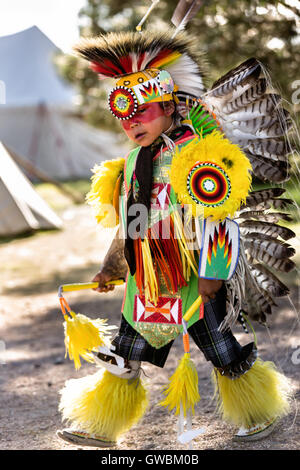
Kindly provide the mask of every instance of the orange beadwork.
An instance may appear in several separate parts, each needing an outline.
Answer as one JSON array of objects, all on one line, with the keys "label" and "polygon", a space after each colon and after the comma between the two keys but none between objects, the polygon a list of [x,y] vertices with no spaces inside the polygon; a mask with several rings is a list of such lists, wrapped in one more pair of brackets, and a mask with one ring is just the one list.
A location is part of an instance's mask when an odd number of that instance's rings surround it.
[{"label": "orange beadwork", "polygon": [[189,353],[190,352],[189,339],[189,334],[187,333],[185,334],[183,334],[183,341],[184,351],[185,353]]}]

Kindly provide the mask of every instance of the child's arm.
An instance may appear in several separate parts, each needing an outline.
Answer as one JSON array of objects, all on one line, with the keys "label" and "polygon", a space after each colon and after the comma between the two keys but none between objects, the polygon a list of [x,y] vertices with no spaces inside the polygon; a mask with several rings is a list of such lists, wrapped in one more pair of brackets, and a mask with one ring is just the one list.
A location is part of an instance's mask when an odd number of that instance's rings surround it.
[{"label": "child's arm", "polygon": [[107,292],[113,290],[115,286],[113,285],[105,285],[110,281],[118,279],[126,279],[127,272],[128,270],[128,266],[124,256],[124,239],[123,239],[120,227],[104,259],[103,264],[100,271],[96,274],[92,280],[92,282],[99,282],[99,287],[95,289],[98,292]]}]

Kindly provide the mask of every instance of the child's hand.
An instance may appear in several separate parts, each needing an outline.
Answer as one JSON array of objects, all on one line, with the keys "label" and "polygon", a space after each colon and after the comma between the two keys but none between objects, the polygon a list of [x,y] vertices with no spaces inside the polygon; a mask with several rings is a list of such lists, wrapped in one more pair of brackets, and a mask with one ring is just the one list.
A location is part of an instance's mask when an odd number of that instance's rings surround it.
[{"label": "child's hand", "polygon": [[98,287],[93,289],[94,290],[101,293],[104,292],[106,292],[114,290],[115,286],[116,285],[110,284],[106,285],[106,283],[108,283],[112,280],[110,275],[102,272],[98,272],[92,280],[92,282],[98,282],[99,286]]},{"label": "child's hand", "polygon": [[210,299],[214,299],[216,297],[216,293],[219,291],[222,286],[223,282],[222,280],[213,280],[201,278],[199,278],[198,281],[198,291],[201,296],[204,303],[209,302]]}]

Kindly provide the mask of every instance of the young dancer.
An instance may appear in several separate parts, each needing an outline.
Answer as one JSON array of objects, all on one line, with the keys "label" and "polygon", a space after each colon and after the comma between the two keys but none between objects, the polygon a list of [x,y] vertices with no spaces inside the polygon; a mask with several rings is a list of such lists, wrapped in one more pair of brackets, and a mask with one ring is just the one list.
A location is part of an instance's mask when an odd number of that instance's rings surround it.
[{"label": "young dancer", "polygon": [[[286,243],[275,238],[278,234],[286,240],[295,234],[268,220],[265,209],[282,207],[279,188],[250,192],[251,173],[258,176],[264,172],[272,182],[281,180],[287,168],[286,157],[288,150],[281,138],[285,135],[287,114],[278,104],[278,96],[268,92],[259,61],[250,59],[220,79],[206,92],[203,82],[205,72],[204,59],[198,51],[196,42],[181,32],[175,39],[166,33],[110,33],[96,38],[82,40],[75,50],[90,62],[100,79],[115,78],[116,84],[108,98],[110,111],[120,120],[125,133],[136,146],[127,156],[102,165],[94,175],[89,200],[98,210],[98,221],[107,226],[114,217],[119,230],[106,256],[102,267],[93,280],[99,283],[98,292],[106,292],[114,288],[111,281],[122,278],[126,281],[120,328],[110,347],[101,347],[94,358],[104,368],[94,375],[67,382],[61,393],[60,409],[64,418],[71,423],[71,427],[57,433],[60,437],[72,443],[102,447],[112,446],[144,415],[147,405],[147,393],[140,378],[141,364],[146,362],[163,367],[176,337],[182,332],[183,316],[201,294],[204,307],[204,316],[200,306],[187,323],[187,330],[207,360],[212,363],[222,418],[238,427],[236,439],[258,439],[269,434],[277,420],[289,411],[287,380],[272,363],[262,361],[253,342],[241,347],[230,328],[243,312],[247,317],[264,323],[274,304],[273,297],[286,294],[288,289],[269,271],[270,266],[285,272],[293,268],[293,251]],[[200,246],[206,233],[207,245]],[[184,204],[190,205],[185,217]],[[204,273],[198,266],[206,265]]]}]

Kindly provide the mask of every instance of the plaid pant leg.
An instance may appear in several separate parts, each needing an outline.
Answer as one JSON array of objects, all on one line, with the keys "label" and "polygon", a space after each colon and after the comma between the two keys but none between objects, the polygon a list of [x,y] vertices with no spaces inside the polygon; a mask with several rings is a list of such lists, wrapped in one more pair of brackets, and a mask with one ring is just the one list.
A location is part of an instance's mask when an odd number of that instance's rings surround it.
[{"label": "plaid pant leg", "polygon": [[111,343],[116,348],[114,352],[125,359],[148,362],[162,368],[166,361],[173,342],[173,340],[161,348],[157,349],[153,347],[136,331],[135,331],[122,315],[120,328],[118,333]]},{"label": "plaid pant leg", "polygon": [[215,299],[213,299],[204,305],[204,318],[200,320],[190,327],[188,331],[196,344],[203,353],[206,359],[207,360],[212,362],[215,367],[222,367],[234,362],[239,362],[243,356],[243,349],[230,330],[221,333],[218,329],[226,314],[226,289],[224,285],[217,294]]}]

